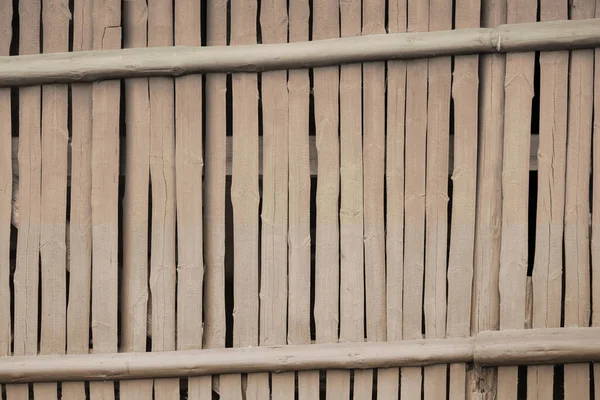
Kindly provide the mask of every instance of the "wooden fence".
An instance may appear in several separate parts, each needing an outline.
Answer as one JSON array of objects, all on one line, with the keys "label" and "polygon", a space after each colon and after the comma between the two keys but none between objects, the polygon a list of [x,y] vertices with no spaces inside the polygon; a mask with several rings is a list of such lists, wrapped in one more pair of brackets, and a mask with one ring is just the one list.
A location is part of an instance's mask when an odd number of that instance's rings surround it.
[{"label": "wooden fence", "polygon": [[585,0],[230,0],[0,0],[0,381],[3,399],[333,399],[600,399],[600,268],[600,174],[600,88],[600,2]]}]

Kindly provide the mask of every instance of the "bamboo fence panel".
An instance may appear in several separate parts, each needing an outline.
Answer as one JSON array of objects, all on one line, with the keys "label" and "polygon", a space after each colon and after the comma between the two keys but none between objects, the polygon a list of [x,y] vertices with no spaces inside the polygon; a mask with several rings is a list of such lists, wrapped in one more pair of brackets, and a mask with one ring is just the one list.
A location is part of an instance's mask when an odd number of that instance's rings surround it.
[{"label": "bamboo fence panel", "polygon": [[[0,156],[0,200],[0,319],[0,356],[11,356],[11,290],[10,286],[11,274],[10,250],[12,194],[13,171],[12,166],[12,148],[11,93],[10,89],[0,89],[0,141],[2,148],[2,152]],[[13,34],[12,29],[12,23],[13,7],[12,2],[0,2],[0,56],[10,55],[10,45]],[[6,387],[2,386],[0,390],[4,391]]]}]

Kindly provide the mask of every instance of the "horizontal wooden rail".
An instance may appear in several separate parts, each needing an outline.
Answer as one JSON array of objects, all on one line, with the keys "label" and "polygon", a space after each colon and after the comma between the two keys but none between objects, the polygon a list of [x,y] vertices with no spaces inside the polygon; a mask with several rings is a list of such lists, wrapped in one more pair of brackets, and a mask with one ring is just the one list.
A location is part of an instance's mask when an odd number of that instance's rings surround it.
[{"label": "horizontal wooden rail", "polygon": [[142,48],[0,57],[0,86],[21,86],[48,83],[64,83],[151,76],[178,76],[194,73],[223,72],[252,72],[269,70],[317,67],[360,62],[485,53],[576,49],[600,47],[600,20],[557,21],[504,25],[494,28],[463,29],[448,31],[401,33],[352,37],[306,42],[234,46]]},{"label": "horizontal wooden rail", "polygon": [[452,363],[473,363],[484,366],[538,364],[553,364],[600,361],[600,328],[556,328],[541,329],[483,332],[472,338],[456,339],[433,339],[375,343],[349,343],[199,350],[191,351],[107,354],[9,357],[0,358],[0,383],[59,381],[109,380],[180,377],[236,373],[296,371],[301,370],[383,368],[395,366],[421,366]]}]

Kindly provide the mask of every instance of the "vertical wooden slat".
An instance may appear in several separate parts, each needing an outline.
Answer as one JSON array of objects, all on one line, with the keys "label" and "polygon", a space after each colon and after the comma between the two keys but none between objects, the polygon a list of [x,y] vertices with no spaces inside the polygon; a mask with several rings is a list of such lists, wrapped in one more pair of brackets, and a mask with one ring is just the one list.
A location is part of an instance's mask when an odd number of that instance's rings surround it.
[{"label": "vertical wooden slat", "polygon": [[[340,66],[339,104],[340,112],[340,198],[340,256],[340,341],[364,341],[365,293],[364,242],[365,233],[363,229],[363,175],[362,132],[362,73],[361,64],[353,64]],[[361,34],[361,0],[340,2],[341,37],[356,36]],[[361,399],[369,397],[372,391],[372,370],[354,370],[354,398]],[[350,388],[350,371],[337,371],[339,385]],[[319,169],[319,180],[323,173]]]},{"label": "vertical wooden slat", "polygon": [[[532,328],[551,328],[560,327],[561,320],[563,251],[563,237],[567,133],[567,96],[569,51],[560,52],[541,52],[540,57],[540,120],[538,159],[538,187],[535,256],[532,276],[533,290],[533,305]],[[548,399],[553,397],[553,384],[554,366],[529,366],[527,389],[529,399]],[[541,21],[568,19],[567,2],[563,0],[540,0],[540,17]]]},{"label": "vertical wooden slat", "polygon": [[[311,339],[310,326],[311,248],[310,223],[310,202],[311,188],[309,154],[309,115],[310,83],[308,70],[289,70],[288,75],[288,100],[289,118],[288,122],[289,174],[289,258],[288,336],[288,344],[310,344]],[[289,2],[289,42],[307,41],[309,34],[309,18],[310,12],[308,0]],[[298,375],[298,400],[314,399],[319,397],[319,371],[300,371]]]},{"label": "vertical wooden slat", "polygon": [[[500,329],[523,329],[525,321],[526,285],[528,262],[528,200],[529,178],[529,159],[534,69],[535,53],[520,53],[506,55],[505,94],[505,116],[504,154],[502,178],[503,204],[501,251],[499,279],[500,305]],[[509,0],[507,4],[507,23],[536,22],[537,0],[520,1]],[[498,368],[498,397],[503,398],[517,398],[517,366]]]},{"label": "vertical wooden slat", "polygon": [[[218,348],[225,347],[226,328],[225,309],[225,212],[226,156],[226,74],[207,74],[205,91],[206,95],[206,131],[204,211],[204,244],[205,266],[204,317],[204,334],[203,347],[208,348]],[[207,45],[227,45],[227,2],[212,0],[207,2]],[[224,384],[221,389],[222,398],[241,398],[241,386],[237,392],[238,397],[225,396],[226,391],[233,385],[227,385],[226,378],[221,380]]]},{"label": "vertical wooden slat", "polygon": [[[592,326],[596,327],[600,326],[600,221],[600,111],[600,49],[595,49],[594,54],[594,99],[593,142],[592,155],[593,153],[592,168],[593,189],[592,196],[592,219],[591,236],[592,288]],[[600,363],[594,363],[593,368],[595,395],[595,400],[600,400]],[[596,1],[595,14],[595,18],[600,18],[600,5]]]},{"label": "vertical wooden slat", "polygon": [[[339,66],[331,67],[314,69],[314,105],[318,167],[316,206],[315,282],[315,296],[314,313],[316,332],[316,342],[321,343],[338,342],[339,266],[339,230],[338,205],[340,186],[339,136]],[[340,33],[340,4],[338,0],[313,0],[313,16],[312,39],[316,40],[339,37]],[[345,372],[328,370],[326,395],[328,399],[343,399],[349,397],[349,380]]]},{"label": "vertical wooden slat", "polygon": [[[174,83],[172,78],[165,77],[149,78],[150,112],[150,178],[152,192],[152,214],[150,290],[152,305],[152,351],[161,351],[176,350],[175,324],[176,281],[175,250],[175,223],[176,213],[175,194],[174,125]],[[173,46],[173,2],[165,0],[150,0],[148,4],[148,46]],[[154,386],[155,399],[172,399],[179,396],[179,379],[155,379]]]},{"label": "vertical wooden slat", "polygon": [[[262,74],[261,86],[262,90],[263,144],[263,197],[261,217],[261,269],[260,310],[260,345],[282,345],[287,343],[288,265],[287,254],[288,230],[288,109],[287,70],[266,72]],[[263,43],[286,43],[288,34],[287,2],[283,0],[261,1],[260,22]],[[295,373],[271,374],[273,399],[287,399],[294,394]]]},{"label": "vertical wooden slat", "polygon": [[[591,148],[592,144],[593,81],[594,76],[594,49],[572,51],[569,74],[570,78],[568,108],[566,189],[564,230],[565,266],[565,294],[564,327],[576,326],[585,327],[589,325],[590,313],[590,278],[590,250],[589,233]],[[565,366],[564,373],[565,398],[589,399],[590,394],[589,383],[589,364],[571,364]],[[571,19],[584,19],[593,18],[595,14],[595,0],[580,0],[569,3]]]},{"label": "vertical wooden slat", "polygon": [[[120,87],[120,81],[105,81],[93,84],[92,153],[92,256],[92,327],[93,351],[97,353],[113,353],[117,351],[118,279],[118,228],[119,134]],[[93,3],[93,49],[102,50],[121,48],[121,24],[120,2],[116,0],[106,0]],[[114,399],[114,382],[91,382],[90,387],[91,399]]]},{"label": "vertical wooden slat", "polygon": [[[499,293],[498,286],[500,259],[502,211],[502,168],[503,146],[505,55],[501,54],[481,55],[479,108],[478,171],[477,204],[473,288],[471,333],[475,334],[481,331],[497,330],[499,326]],[[473,368],[467,376],[467,399],[497,399],[497,368]],[[482,17],[481,22],[483,27],[494,27],[506,23],[506,1],[482,1],[481,6]]]},{"label": "vertical wooden slat", "polygon": [[[12,154],[11,95],[10,88],[0,89],[0,145],[1,149],[0,160],[0,322],[0,357],[11,355],[11,314],[10,265],[10,248],[12,193]],[[12,29],[13,6],[10,0],[0,1],[0,56],[8,56],[10,52],[10,45],[13,34]]]},{"label": "vertical wooden slat", "polygon": [[[259,342],[259,227],[258,214],[260,198],[258,187],[258,98],[257,73],[241,73],[232,75],[233,115],[233,136],[232,187],[231,191],[234,223],[234,322],[233,347],[257,346]],[[256,24],[257,6],[256,0],[239,0],[231,4],[231,45],[254,44],[257,40]],[[268,373],[248,375],[247,399],[261,398],[269,395],[269,378]]]},{"label": "vertical wooden slat", "polygon": [[[92,240],[91,229],[91,191],[92,179],[91,175],[92,127],[92,83],[71,84],[72,110],[71,182],[71,197],[69,227],[69,247],[70,257],[67,261],[69,269],[69,299],[67,307],[67,354],[80,353],[85,354],[89,352],[89,333],[90,325]],[[88,0],[78,0],[74,2],[73,23],[73,51],[92,50],[92,3]],[[62,395],[65,400],[85,399],[85,387],[83,382],[64,382],[62,386]]]},{"label": "vertical wooden slat", "polygon": [[[387,66],[387,81],[386,174],[387,207],[386,224],[386,265],[387,341],[394,341],[403,339],[402,319],[404,256],[404,171],[405,117],[406,85],[406,61],[388,61]],[[378,399],[397,400],[399,395],[399,367],[378,370]],[[405,32],[407,27],[407,0],[395,0],[387,2],[388,10],[388,29],[389,33]]]},{"label": "vertical wooden slat", "polygon": [[[443,57],[429,60],[428,71],[428,88],[429,96],[427,106],[427,151],[425,269],[424,308],[426,338],[444,338],[446,333],[446,279],[448,239],[448,187],[450,108],[450,97],[452,74],[451,65],[452,57]],[[447,365],[437,365],[424,368],[424,399],[441,399],[446,397],[446,385]],[[452,30],[452,0],[438,0],[432,2],[429,17],[429,30]]]},{"label": "vertical wooden slat", "polygon": [[[406,136],[405,146],[406,150],[405,163],[407,167],[405,173],[405,233],[404,260],[407,267],[404,271],[403,292],[403,339],[420,339],[422,335],[422,312],[425,239],[426,147],[427,125],[427,105],[428,59],[407,61]],[[408,0],[408,32],[423,32],[428,30],[429,20],[429,2],[424,0]],[[402,379],[401,383],[402,397],[415,398],[421,397],[422,369],[418,367],[402,368]]]},{"label": "vertical wooden slat", "polygon": [[[149,150],[150,114],[149,83],[147,78],[125,79],[126,123],[125,192],[123,202],[123,253],[122,296],[120,300],[121,312],[121,352],[145,352],[147,339],[148,294],[148,261],[149,187]],[[148,9],[146,0],[124,1],[124,48],[147,47]],[[120,397],[125,400],[132,399],[152,399],[153,380],[120,381]]]},{"label": "vertical wooden slat", "polygon": [[[478,108],[478,77],[479,55],[455,56],[452,92],[454,103],[454,129],[453,192],[451,234],[448,274],[448,308],[447,337],[469,337],[471,330],[471,313],[476,214]],[[455,25],[456,29],[480,27],[480,2],[476,0],[458,0],[456,4],[456,14]],[[464,399],[466,391],[466,364],[451,364],[450,369],[450,399]]]},{"label": "vertical wooden slat", "polygon": [[[41,260],[41,327],[40,354],[64,354],[66,349],[66,243],[67,157],[69,134],[67,127],[68,111],[68,85],[58,84],[42,86],[42,170],[40,250]],[[69,24],[70,14],[68,2],[63,0],[44,0],[42,9],[43,35],[43,53],[64,52],[69,51]],[[46,399],[57,398],[57,383],[35,383],[34,388],[35,396]]]},{"label": "vertical wooden slat", "polygon": [[[364,224],[366,312],[367,341],[385,341],[387,337],[386,314],[385,237],[384,200],[385,150],[385,62],[363,64],[363,71],[364,155]],[[385,22],[386,5],[384,0],[364,0],[362,6],[362,35],[386,34]],[[355,398],[372,399],[373,370],[355,372]],[[357,391],[358,377],[362,378],[362,392]],[[342,23],[342,34],[346,33]],[[343,77],[345,67],[341,70]],[[360,88],[357,94],[360,99]]]},{"label": "vertical wooden slat", "polygon": [[[202,75],[190,75],[175,79],[176,135],[176,183],[178,255],[177,266],[177,350],[202,349],[202,333],[203,329],[202,312],[204,260],[203,261],[202,194],[203,154],[202,141]],[[193,0],[176,0],[175,5],[175,45],[188,46],[201,46],[201,3]],[[194,377],[188,379],[188,399],[212,399],[212,391],[211,376],[206,377]]]},{"label": "vertical wooden slat", "polygon": [[[16,265],[14,276],[14,347],[13,354],[17,356],[30,355],[38,355],[38,300],[41,182],[41,87],[37,86],[19,88],[19,149],[18,147],[20,216],[17,244]],[[40,53],[41,0],[19,0],[19,55]],[[7,400],[29,399],[28,384],[21,385],[7,385]]]}]

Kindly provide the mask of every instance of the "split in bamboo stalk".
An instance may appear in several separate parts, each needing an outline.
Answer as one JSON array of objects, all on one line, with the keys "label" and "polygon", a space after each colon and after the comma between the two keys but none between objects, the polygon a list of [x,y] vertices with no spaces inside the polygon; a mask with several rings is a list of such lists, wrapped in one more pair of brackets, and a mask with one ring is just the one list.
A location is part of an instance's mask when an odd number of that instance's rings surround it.
[{"label": "split in bamboo stalk", "polygon": [[405,366],[414,367],[452,363],[474,363],[481,366],[506,365],[580,363],[600,360],[600,328],[555,328],[495,331],[483,332],[472,338],[442,339],[422,339],[391,342],[374,342],[252,347],[136,353],[88,354],[33,356],[16,356],[0,358],[0,383],[91,380],[96,381],[153,378],[170,378],[182,376],[200,376],[218,374],[299,371],[319,369],[361,369]]},{"label": "split in bamboo stalk", "polygon": [[509,52],[521,52],[592,48],[600,46],[600,19],[557,21],[504,25],[497,28],[478,28],[447,31],[373,35],[281,44],[255,44],[235,46],[178,47],[147,48],[0,57],[0,86],[23,86],[44,83],[76,82],[148,76],[178,76],[195,73],[222,72],[248,72],[330,66],[349,63],[484,53]]}]

